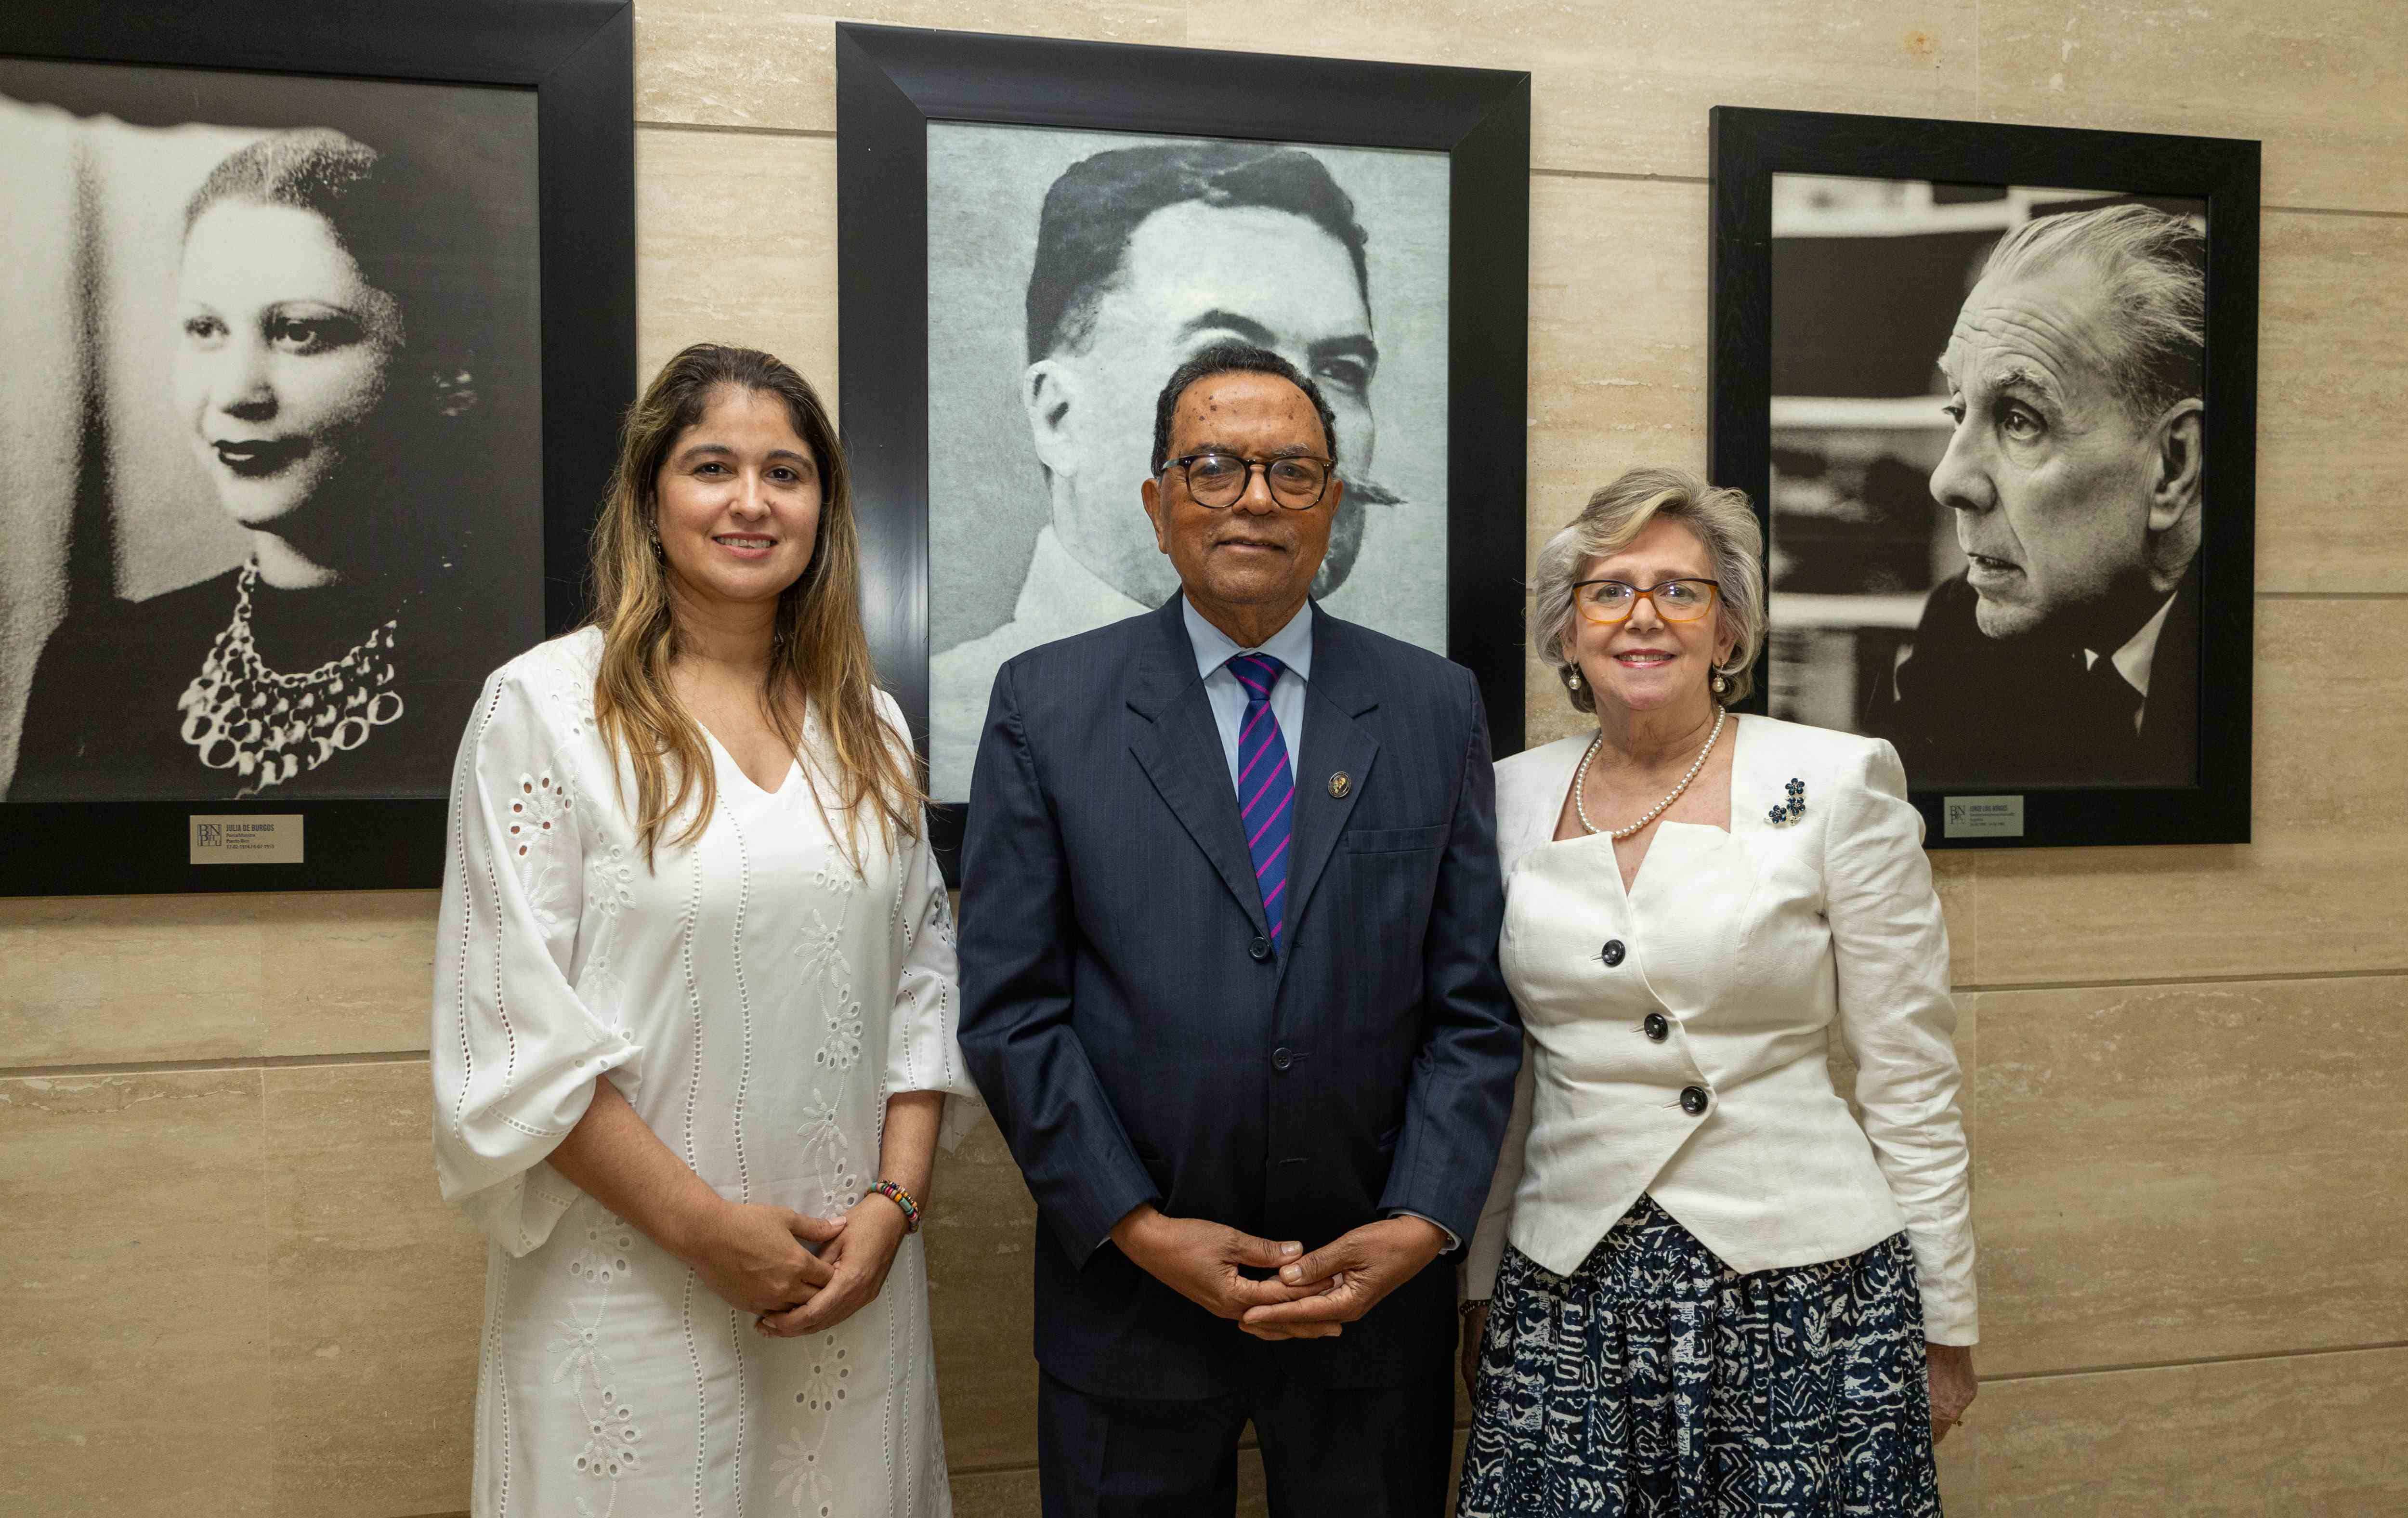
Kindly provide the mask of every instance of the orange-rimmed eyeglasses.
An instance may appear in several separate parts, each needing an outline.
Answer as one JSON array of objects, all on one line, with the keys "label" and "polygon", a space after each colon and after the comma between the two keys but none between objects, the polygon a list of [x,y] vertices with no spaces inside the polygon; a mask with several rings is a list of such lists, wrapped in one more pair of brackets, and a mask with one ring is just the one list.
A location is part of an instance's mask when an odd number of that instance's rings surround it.
[{"label": "orange-rimmed eyeglasses", "polygon": [[1650,601],[1659,618],[1671,623],[1688,623],[1704,617],[1713,607],[1720,584],[1712,579],[1675,578],[1643,589],[1617,580],[1594,580],[1576,582],[1572,588],[1575,604],[1584,620],[1605,625],[1627,621],[1641,598]]}]

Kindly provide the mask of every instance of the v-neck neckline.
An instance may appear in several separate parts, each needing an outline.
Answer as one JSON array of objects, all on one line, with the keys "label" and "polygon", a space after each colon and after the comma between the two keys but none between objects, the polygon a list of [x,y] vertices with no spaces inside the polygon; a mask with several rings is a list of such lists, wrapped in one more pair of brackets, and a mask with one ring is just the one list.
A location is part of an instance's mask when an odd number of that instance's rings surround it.
[{"label": "v-neck neckline", "polygon": [[747,771],[707,724],[696,719],[695,725],[700,728],[717,758],[740,778],[753,794],[766,799],[774,799],[784,795],[800,765],[799,757],[791,758],[776,790],[765,789]]}]

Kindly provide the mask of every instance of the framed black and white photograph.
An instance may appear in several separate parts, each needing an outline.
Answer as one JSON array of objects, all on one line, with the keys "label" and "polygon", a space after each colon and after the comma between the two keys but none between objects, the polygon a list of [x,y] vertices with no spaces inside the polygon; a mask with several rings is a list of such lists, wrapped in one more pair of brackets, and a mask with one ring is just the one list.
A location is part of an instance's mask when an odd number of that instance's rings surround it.
[{"label": "framed black and white photograph", "polygon": [[616,417],[633,388],[631,14],[616,0],[285,7],[241,0],[200,13],[155,0],[0,20],[0,254],[8,265],[0,321],[0,893],[431,886],[441,875],[441,810],[459,742],[485,675],[580,614],[582,536],[613,456]]},{"label": "framed black and white photograph", "polygon": [[1749,492],[1767,527],[1770,630],[1756,705],[1775,717],[1888,738],[1899,751],[1934,847],[2246,841],[2248,835],[2258,145],[2254,142],[1718,107],[1713,113],[1713,454],[1715,480]]},{"label": "framed black and white photograph", "polygon": [[1346,502],[1313,594],[1332,613],[1456,658],[1479,674],[1499,752],[1520,747],[1522,661],[1519,625],[1527,243],[1527,77],[1522,74],[838,26],[842,413],[867,539],[865,601],[880,666],[924,739],[942,834],[955,836],[996,669],[1017,652],[1160,606],[1178,587],[1140,505],[1159,387],[1182,359],[1215,341],[1243,340],[1277,351],[1316,380],[1335,412]]}]

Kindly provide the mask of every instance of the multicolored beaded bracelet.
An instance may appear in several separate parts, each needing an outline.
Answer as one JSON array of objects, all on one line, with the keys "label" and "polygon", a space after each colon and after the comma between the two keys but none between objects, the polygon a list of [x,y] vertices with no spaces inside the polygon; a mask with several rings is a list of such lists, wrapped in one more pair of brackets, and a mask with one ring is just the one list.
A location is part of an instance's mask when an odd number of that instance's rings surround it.
[{"label": "multicolored beaded bracelet", "polygon": [[881,1180],[868,1188],[867,1194],[884,1196],[895,1204],[903,1214],[907,1235],[915,1234],[919,1230],[921,1219],[920,1207],[905,1189],[891,1181]]}]

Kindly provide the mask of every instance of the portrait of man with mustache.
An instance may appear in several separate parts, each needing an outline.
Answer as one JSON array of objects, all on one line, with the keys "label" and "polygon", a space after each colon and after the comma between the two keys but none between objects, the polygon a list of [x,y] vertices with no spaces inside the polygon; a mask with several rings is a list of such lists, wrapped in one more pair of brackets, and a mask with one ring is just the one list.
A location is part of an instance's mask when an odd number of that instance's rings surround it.
[{"label": "portrait of man with mustache", "polygon": [[[1386,404],[1374,408],[1374,389],[1396,349],[1412,346],[1443,387],[1444,160],[1432,160],[1440,198],[1415,217],[1430,233],[1439,305],[1385,333],[1375,321],[1370,219],[1331,168],[1344,152],[1214,139],[1173,139],[1088,152],[1054,178],[1044,194],[1023,302],[1025,342],[1014,391],[1046,501],[1031,549],[1008,541],[989,490],[1024,488],[1016,456],[992,460],[987,470],[946,472],[945,373],[939,208],[931,205],[931,512],[933,536],[930,691],[931,780],[937,800],[966,798],[982,715],[996,667],[1026,649],[1157,608],[1179,588],[1135,500],[1147,473],[1154,399],[1166,377],[1197,351],[1235,340],[1278,353],[1323,388],[1349,446],[1344,503],[1312,593],[1324,599],[1346,588],[1375,533],[1409,540],[1417,575],[1398,579],[1387,559],[1376,598],[1348,597],[1341,609],[1379,629],[1444,650],[1444,408],[1426,420],[1403,406],[1414,447],[1440,457],[1411,501],[1374,474]],[[1026,567],[1008,599],[995,585],[997,623],[947,644],[946,620],[964,609],[940,589],[949,514],[977,549],[974,579],[1008,576],[1024,551]],[[986,129],[982,150],[1005,155],[1041,151],[1057,133]],[[932,197],[944,154],[932,136]],[[1416,580],[1427,580],[1427,607],[1415,606]]]}]

